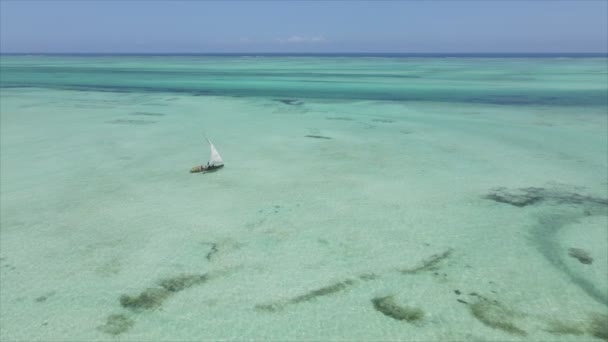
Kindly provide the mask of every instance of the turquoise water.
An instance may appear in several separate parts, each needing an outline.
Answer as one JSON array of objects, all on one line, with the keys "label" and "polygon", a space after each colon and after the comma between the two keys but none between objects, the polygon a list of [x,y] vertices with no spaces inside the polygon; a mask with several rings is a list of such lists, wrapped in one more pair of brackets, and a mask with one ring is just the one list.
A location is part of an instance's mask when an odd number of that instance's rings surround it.
[{"label": "turquoise water", "polygon": [[[608,305],[608,68],[606,58],[466,58],[263,56],[1,56],[0,61],[0,341],[351,340],[368,341],[598,341],[607,340]],[[215,173],[189,174],[190,167],[206,162],[208,151],[203,132],[215,143],[227,166]]]}]

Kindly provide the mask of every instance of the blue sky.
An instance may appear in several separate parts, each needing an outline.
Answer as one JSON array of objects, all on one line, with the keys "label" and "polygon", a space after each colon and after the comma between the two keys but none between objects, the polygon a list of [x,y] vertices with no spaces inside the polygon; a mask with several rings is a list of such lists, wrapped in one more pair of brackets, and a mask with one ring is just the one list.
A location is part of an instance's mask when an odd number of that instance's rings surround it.
[{"label": "blue sky", "polygon": [[136,52],[362,52],[608,52],[608,0],[587,0],[565,1],[561,0],[461,1],[454,0],[438,1],[183,1],[176,0],[158,1],[131,0],[115,1],[75,0],[0,0],[0,52]]}]

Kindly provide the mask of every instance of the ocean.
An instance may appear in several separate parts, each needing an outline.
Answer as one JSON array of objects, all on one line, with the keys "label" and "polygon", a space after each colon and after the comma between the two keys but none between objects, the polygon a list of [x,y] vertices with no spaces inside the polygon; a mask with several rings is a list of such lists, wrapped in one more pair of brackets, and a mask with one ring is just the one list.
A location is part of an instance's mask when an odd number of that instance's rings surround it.
[{"label": "ocean", "polygon": [[[0,55],[0,341],[256,341],[607,341],[608,335],[608,59],[607,55],[369,54],[339,55],[101,55]],[[222,155],[226,167],[211,173],[189,174],[191,167],[208,162],[207,136]]]}]

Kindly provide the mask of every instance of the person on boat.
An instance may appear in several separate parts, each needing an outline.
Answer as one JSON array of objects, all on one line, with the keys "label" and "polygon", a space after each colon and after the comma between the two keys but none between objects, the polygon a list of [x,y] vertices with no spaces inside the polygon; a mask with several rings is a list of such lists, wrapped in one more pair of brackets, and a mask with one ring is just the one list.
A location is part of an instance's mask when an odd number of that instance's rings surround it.
[{"label": "person on boat", "polygon": [[208,164],[206,165],[200,165],[193,167],[190,171],[190,173],[204,172],[205,171],[208,169],[209,165]]}]

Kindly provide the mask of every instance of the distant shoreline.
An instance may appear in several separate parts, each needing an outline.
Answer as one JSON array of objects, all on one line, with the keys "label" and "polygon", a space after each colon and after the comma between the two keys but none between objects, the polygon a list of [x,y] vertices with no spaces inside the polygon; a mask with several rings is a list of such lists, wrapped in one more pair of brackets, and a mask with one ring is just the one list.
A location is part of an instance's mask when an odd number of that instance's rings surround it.
[{"label": "distant shoreline", "polygon": [[268,53],[246,52],[224,53],[127,53],[83,53],[73,52],[51,53],[23,52],[15,52],[13,53],[0,53],[0,56],[65,56],[88,57],[110,57],[114,56],[121,57],[125,56],[146,57],[191,57],[196,56],[207,57],[298,57],[379,57],[383,58],[390,57],[457,58],[565,58],[608,58],[608,52],[593,53],[587,52],[565,53],[566,52],[542,53],[521,53],[517,52],[511,53],[416,53],[359,53],[355,52],[349,53],[282,53],[276,52]]}]

